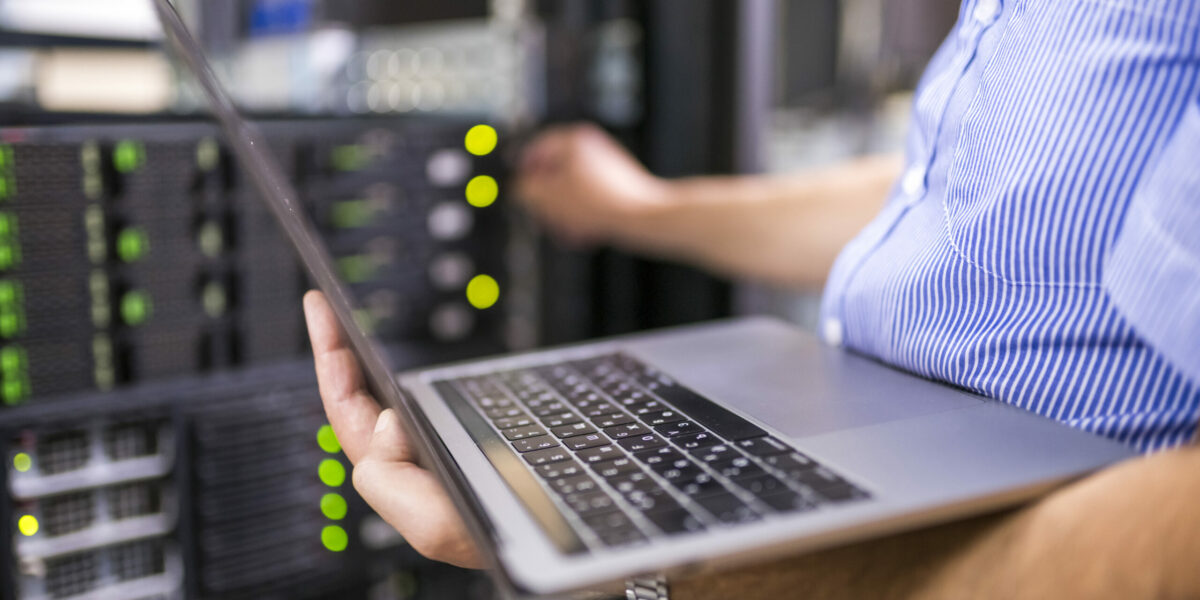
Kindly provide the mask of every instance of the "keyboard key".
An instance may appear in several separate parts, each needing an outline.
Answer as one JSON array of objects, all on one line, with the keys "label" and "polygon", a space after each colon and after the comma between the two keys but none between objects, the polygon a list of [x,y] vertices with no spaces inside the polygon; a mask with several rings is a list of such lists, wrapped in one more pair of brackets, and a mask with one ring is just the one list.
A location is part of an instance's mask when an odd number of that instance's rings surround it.
[{"label": "keyboard key", "polygon": [[665,446],[666,442],[661,438],[652,434],[644,435],[617,440],[618,444],[630,452],[638,452],[657,448]]},{"label": "keyboard key", "polygon": [[635,422],[633,418],[625,413],[608,413],[603,415],[597,416],[591,419],[593,424],[602,429]]},{"label": "keyboard key", "polygon": [[868,497],[868,494],[848,483],[843,482],[842,484],[832,485],[818,490],[817,493],[820,497],[831,502],[839,502]]},{"label": "keyboard key", "polygon": [[584,518],[585,522],[601,540],[605,544],[611,546],[619,546],[644,541],[645,537],[627,516],[620,512],[613,512]]},{"label": "keyboard key", "polygon": [[812,499],[792,490],[788,489],[768,496],[763,496],[759,498],[763,503],[775,510],[781,512],[798,512],[812,510],[818,507],[818,503]]},{"label": "keyboard key", "polygon": [[662,488],[643,471],[637,471],[623,474],[607,479],[607,483],[623,495],[629,494],[634,491],[650,491]]},{"label": "keyboard key", "polygon": [[568,411],[567,406],[563,403],[559,401],[554,401],[543,404],[537,408],[531,408],[531,412],[536,416],[540,418],[551,417],[549,416]]},{"label": "keyboard key", "polygon": [[682,459],[686,460],[684,456],[676,450],[670,447],[663,447],[655,449],[636,453],[635,456],[638,460],[656,470],[657,471],[660,465],[667,469],[673,461]]},{"label": "keyboard key", "polygon": [[535,425],[527,425],[527,426],[505,429],[501,432],[505,438],[511,441],[520,440],[538,436],[545,435],[546,431],[539,426]]},{"label": "keyboard key", "polygon": [[577,451],[604,445],[609,444],[610,440],[600,433],[594,433],[562,439],[562,444],[572,450]]},{"label": "keyboard key", "polygon": [[692,421],[683,420],[683,421],[655,426],[654,429],[659,434],[669,438],[704,431]]},{"label": "keyboard key", "polygon": [[484,409],[501,408],[507,408],[515,405],[512,399],[505,397],[484,397],[479,399],[478,403],[480,407]]},{"label": "keyboard key", "polygon": [[572,412],[562,412],[549,415],[541,418],[542,423],[549,428],[553,428],[580,422],[582,420],[579,416]]},{"label": "keyboard key", "polygon": [[513,448],[522,453],[554,447],[559,445],[558,441],[549,436],[543,435],[538,437],[523,439],[512,442]]},{"label": "keyboard key", "polygon": [[679,422],[684,420],[684,417],[676,411],[672,410],[660,410],[644,413],[638,413],[642,422],[649,426],[657,426]]},{"label": "keyboard key", "polygon": [[509,407],[505,408],[499,408],[487,409],[483,412],[489,419],[494,421],[500,419],[520,417],[525,415],[524,411],[520,408],[516,407]]},{"label": "keyboard key", "polygon": [[692,450],[691,454],[703,463],[712,463],[730,458],[739,457],[743,455],[726,444],[717,444]]},{"label": "keyboard key", "polygon": [[617,407],[607,401],[602,403],[597,403],[582,411],[584,415],[590,418],[611,414],[618,411]]},{"label": "keyboard key", "polygon": [[718,444],[720,441],[716,436],[708,432],[698,433],[674,437],[671,441],[685,450],[689,451],[699,449]]},{"label": "keyboard key", "polygon": [[661,476],[668,481],[677,486],[693,481],[698,477],[706,473],[697,466],[689,464],[690,465],[679,467],[674,467],[660,471],[656,471]]},{"label": "keyboard key", "polygon": [[677,484],[678,489],[686,495],[693,498],[697,498],[711,495],[728,493],[724,486],[710,475],[706,473],[700,473],[688,483]]},{"label": "keyboard key", "polygon": [[638,423],[631,423],[607,428],[602,431],[614,439],[621,439],[627,437],[648,434],[650,430]]},{"label": "keyboard key", "polygon": [[757,497],[761,497],[773,495],[789,489],[784,482],[770,475],[764,474],[758,476],[746,478],[736,482],[742,487]]},{"label": "keyboard key", "polygon": [[550,430],[557,438],[566,438],[574,436],[595,433],[596,429],[590,425],[582,421],[577,423],[555,427]]},{"label": "keyboard key", "polygon": [[656,511],[649,511],[645,515],[651,522],[666,534],[674,534],[703,531],[705,528],[702,521],[684,508],[675,508]]},{"label": "keyboard key", "polygon": [[558,479],[551,481],[551,487],[557,491],[560,495],[566,495],[589,492],[600,489],[598,483],[587,474],[581,474],[573,476]]},{"label": "keyboard key", "polygon": [[580,451],[575,455],[583,462],[589,464],[601,462],[615,458],[623,455],[615,445],[593,447]]},{"label": "keyboard key", "polygon": [[563,500],[571,509],[582,517],[590,515],[605,513],[618,510],[615,500],[605,492],[600,490],[576,493],[563,496]]},{"label": "keyboard key", "polygon": [[744,451],[752,455],[762,457],[791,452],[791,448],[783,442],[775,438],[766,436],[736,441],[735,445]]},{"label": "keyboard key", "polygon": [[559,447],[533,451],[521,455],[530,465],[537,466],[549,464],[567,460],[571,458],[570,453],[564,448]]},{"label": "keyboard key", "polygon": [[667,410],[670,408],[658,400],[649,400],[634,404],[626,405],[627,410],[634,413],[636,415],[644,415]]},{"label": "keyboard key", "polygon": [[793,475],[789,475],[790,479],[805,486],[815,490],[820,491],[826,488],[847,484],[841,477],[824,467],[816,467],[815,463],[809,463],[814,465],[812,468],[805,469],[797,472]]},{"label": "keyboard key", "polygon": [[634,460],[628,457],[622,457],[597,463],[591,465],[592,469],[600,476],[607,479],[634,472],[640,472],[641,469],[638,467]]},{"label": "keyboard key", "polygon": [[527,415],[522,415],[518,417],[502,418],[495,421],[495,424],[498,429],[504,430],[516,427],[522,427],[534,424],[535,422],[533,418]]},{"label": "keyboard key", "polygon": [[744,456],[727,458],[706,464],[723,476],[736,481],[744,478],[765,475],[766,471],[760,466]]},{"label": "keyboard key", "polygon": [[759,519],[758,514],[736,497],[728,493],[724,493],[694,498],[698,504],[713,515],[716,519],[724,523],[737,523],[753,521]]},{"label": "keyboard key", "polygon": [[[552,480],[587,473],[586,469],[577,462],[572,459],[544,464],[536,467],[537,472],[545,479]],[[527,457],[534,453],[523,455]],[[548,452],[545,450],[537,452]]]},{"label": "keyboard key", "polygon": [[665,490],[660,487],[656,489],[646,490],[635,490],[623,496],[633,506],[644,513],[655,511],[661,511],[674,508],[679,508],[679,503]]},{"label": "keyboard key", "polygon": [[775,469],[783,473],[784,477],[791,479],[797,479],[807,472],[817,468],[817,464],[806,456],[794,452],[789,454],[784,454],[769,456],[763,459],[766,464]]}]

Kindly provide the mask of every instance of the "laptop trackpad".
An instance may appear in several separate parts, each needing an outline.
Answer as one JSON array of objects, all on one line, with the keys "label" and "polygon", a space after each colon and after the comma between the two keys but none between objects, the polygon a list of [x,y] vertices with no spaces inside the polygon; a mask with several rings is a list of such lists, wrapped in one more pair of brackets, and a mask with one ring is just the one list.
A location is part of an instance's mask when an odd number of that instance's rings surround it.
[{"label": "laptop trackpad", "polygon": [[804,437],[925,415],[969,406],[982,399],[967,393],[896,371],[865,358],[828,347],[809,335],[776,321],[754,319],[655,335],[627,344],[627,350],[667,372],[696,391],[791,436]]}]

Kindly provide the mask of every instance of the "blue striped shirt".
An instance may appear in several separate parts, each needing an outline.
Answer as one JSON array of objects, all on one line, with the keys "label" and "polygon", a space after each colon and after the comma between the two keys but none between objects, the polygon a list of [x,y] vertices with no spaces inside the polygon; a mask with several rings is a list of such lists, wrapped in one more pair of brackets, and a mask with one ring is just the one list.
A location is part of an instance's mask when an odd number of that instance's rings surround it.
[{"label": "blue striped shirt", "polygon": [[931,62],[917,90],[906,154],[907,168],[881,213],[843,250],[828,280],[822,311],[824,338],[918,374],[948,382],[1148,451],[1183,443],[1195,436],[1200,412],[1200,0],[965,0],[957,24]]}]

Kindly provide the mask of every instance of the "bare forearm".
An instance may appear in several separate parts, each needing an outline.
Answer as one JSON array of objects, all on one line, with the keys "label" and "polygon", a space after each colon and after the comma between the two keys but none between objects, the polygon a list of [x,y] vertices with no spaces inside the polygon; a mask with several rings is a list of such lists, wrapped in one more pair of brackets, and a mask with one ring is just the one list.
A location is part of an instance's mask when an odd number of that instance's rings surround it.
[{"label": "bare forearm", "polygon": [[631,220],[618,230],[618,244],[661,256],[687,261],[721,272],[787,286],[820,286],[842,246],[878,212],[900,168],[899,159],[890,156],[865,158],[796,175],[776,176],[697,177],[668,182],[663,193],[670,199]]},{"label": "bare forearm", "polygon": [[1194,566],[1200,554],[1200,449],[1188,448],[1126,463],[1085,479],[1019,511],[936,527],[734,572],[674,583],[673,596],[686,600],[728,597],[732,589],[746,599],[778,597],[783,593],[817,599],[838,598],[973,599],[1081,597],[1094,598],[1200,598],[1200,579]]}]

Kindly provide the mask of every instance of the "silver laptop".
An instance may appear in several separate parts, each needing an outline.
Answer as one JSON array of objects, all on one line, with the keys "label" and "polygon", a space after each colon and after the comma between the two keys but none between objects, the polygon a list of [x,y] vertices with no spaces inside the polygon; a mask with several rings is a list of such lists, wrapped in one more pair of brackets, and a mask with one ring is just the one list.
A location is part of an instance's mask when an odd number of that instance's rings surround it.
[{"label": "silver laptop", "polygon": [[296,201],[297,195],[251,125],[241,120],[167,0],[154,0],[171,43],[200,82],[236,156],[280,222],[315,281],[327,295],[379,401],[399,411],[423,464],[441,479],[501,587],[511,595],[547,596],[600,588],[648,573],[684,574],[835,545],[985,512],[1031,499],[1067,481],[1133,454],[1121,445],[996,402],[893,370],[870,360],[824,346],[810,336],[771,319],[742,319],[393,375],[383,356],[352,319],[352,300],[333,272],[329,255]]}]

